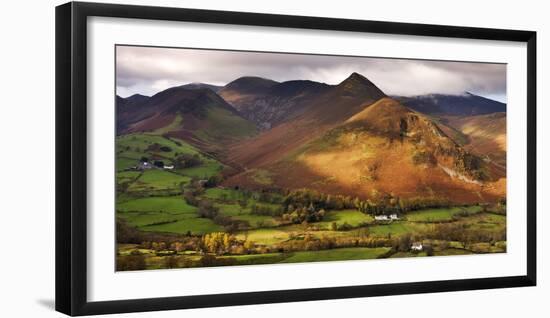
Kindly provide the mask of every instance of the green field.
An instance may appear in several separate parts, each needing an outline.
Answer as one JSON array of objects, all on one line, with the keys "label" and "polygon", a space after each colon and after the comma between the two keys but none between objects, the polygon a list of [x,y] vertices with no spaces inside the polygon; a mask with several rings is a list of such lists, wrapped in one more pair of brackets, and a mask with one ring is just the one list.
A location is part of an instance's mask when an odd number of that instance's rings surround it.
[{"label": "green field", "polygon": [[180,213],[187,214],[196,212],[197,208],[189,205],[186,202],[181,196],[174,196],[170,197],[154,197],[140,198],[133,200],[127,201],[117,204],[117,211],[122,212],[157,212]]},{"label": "green field", "polygon": [[127,221],[131,225],[143,229],[143,227],[161,223],[168,223],[195,218],[197,217],[195,213],[178,213],[156,212],[126,212],[124,213],[119,213],[118,216],[123,219]]},{"label": "green field", "polygon": [[132,182],[138,178],[141,174],[141,172],[137,171],[122,171],[116,173],[116,179],[117,183],[123,183]]},{"label": "green field", "polygon": [[340,210],[338,211],[331,211],[327,212],[325,217],[322,222],[319,222],[318,225],[326,229],[330,228],[331,224],[334,222],[338,225],[342,225],[346,223],[352,226],[358,226],[364,224],[372,223],[375,219],[373,217],[367,214],[360,212],[356,210]]},{"label": "green field", "polygon": [[116,162],[116,171],[123,171],[132,167],[136,165],[137,161],[140,158],[133,158],[117,157]]},{"label": "green field", "polygon": [[372,234],[382,236],[387,236],[388,234],[393,235],[400,235],[408,233],[418,233],[427,229],[429,225],[421,223],[416,223],[401,221],[397,221],[399,222],[394,222],[390,224],[378,225],[373,226],[369,227],[369,232]]},{"label": "green field", "polygon": [[162,190],[177,190],[181,189],[181,184],[186,184],[190,182],[191,178],[189,177],[180,175],[173,172],[170,172],[157,169],[151,169],[143,172],[140,178],[139,178],[130,185],[128,189],[129,192],[157,191]]},{"label": "green field", "polygon": [[182,220],[170,223],[163,224],[159,225],[146,226],[139,229],[150,232],[160,232],[169,233],[184,234],[190,232],[193,234],[202,234],[221,231],[224,229],[222,227],[216,224],[212,220],[205,218],[200,218],[196,217],[192,218],[186,218]]},{"label": "green field", "polygon": [[[161,136],[162,131],[157,131],[153,133],[132,134],[117,137],[116,142],[116,163],[117,171],[121,171],[136,166],[141,158],[145,157],[153,160],[153,158],[163,161],[165,165],[170,165],[174,164],[174,159],[183,154],[188,155],[197,155],[203,163],[199,166],[189,168],[179,169],[175,172],[188,177],[196,177],[206,179],[211,176],[219,173],[225,167],[221,163],[201,153],[198,149],[186,142]],[[169,151],[163,151],[159,147],[168,147]]]},{"label": "green field", "polygon": [[390,248],[381,247],[383,248],[342,248],[318,251],[294,252],[293,255],[283,261],[285,263],[305,262],[328,261],[355,260],[374,259],[379,257],[390,251]]},{"label": "green field", "polygon": [[176,172],[189,177],[195,177],[201,179],[207,179],[210,177],[219,173],[223,170],[223,165],[213,160],[206,159],[200,166],[189,168],[180,169],[176,170]]},{"label": "green field", "polygon": [[261,229],[256,229],[242,232],[237,234],[237,239],[243,239],[247,238],[249,240],[259,244],[269,245],[282,242],[288,240],[290,232],[287,230],[279,228],[263,228]]},{"label": "green field", "polygon": [[239,190],[228,189],[214,188],[210,188],[205,191],[205,195],[204,196],[209,199],[218,200],[222,200],[230,202],[230,201],[234,201],[242,199],[244,197],[241,192],[237,191]]},{"label": "green field", "polygon": [[[143,156],[149,153],[156,153],[165,158],[173,158],[178,154],[188,154],[192,155],[201,153],[196,148],[182,141],[175,141],[159,135],[153,134],[142,133],[140,134],[132,134],[116,137],[116,152],[118,158],[122,158],[139,159]],[[155,144],[168,147],[172,150],[167,152],[163,151],[153,151],[149,148]]]},{"label": "green field", "polygon": [[451,221],[455,217],[462,213],[470,214],[474,214],[479,212],[483,209],[479,206],[470,206],[468,207],[439,208],[433,209],[429,209],[411,212],[406,214],[406,220],[413,222],[430,222]]}]

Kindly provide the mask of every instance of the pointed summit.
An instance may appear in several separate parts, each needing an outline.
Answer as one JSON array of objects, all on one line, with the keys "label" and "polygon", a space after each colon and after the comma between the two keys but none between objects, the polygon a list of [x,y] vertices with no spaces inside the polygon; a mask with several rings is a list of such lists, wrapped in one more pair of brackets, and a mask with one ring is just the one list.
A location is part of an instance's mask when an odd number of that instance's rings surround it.
[{"label": "pointed summit", "polygon": [[356,72],[354,72],[350,74],[347,79],[346,78],[343,82],[353,81],[354,82],[362,82],[366,81],[368,83],[372,84],[366,77]]},{"label": "pointed summit", "polygon": [[354,72],[351,75],[339,84],[336,86],[346,91],[344,92],[350,95],[355,95],[364,94],[369,96],[375,100],[377,100],[386,96],[383,91],[378,88],[377,86],[364,76],[358,73]]}]

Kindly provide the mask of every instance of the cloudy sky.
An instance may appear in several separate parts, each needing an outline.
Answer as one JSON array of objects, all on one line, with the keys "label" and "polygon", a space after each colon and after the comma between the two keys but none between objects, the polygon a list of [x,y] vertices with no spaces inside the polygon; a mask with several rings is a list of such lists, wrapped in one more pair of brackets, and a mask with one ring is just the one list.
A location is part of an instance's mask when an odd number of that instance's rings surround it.
[{"label": "cloudy sky", "polygon": [[501,101],[506,102],[506,65],[500,64],[394,59],[377,58],[265,53],[142,47],[118,46],[116,51],[117,87],[117,94],[125,98],[136,93],[150,96],[167,88],[194,82],[222,85],[242,76],[257,76],[282,81],[301,79],[322,82],[329,84],[338,84],[353,72],[357,72],[367,77],[387,94],[408,96],[435,93],[446,94],[460,94],[467,91],[476,94]]}]

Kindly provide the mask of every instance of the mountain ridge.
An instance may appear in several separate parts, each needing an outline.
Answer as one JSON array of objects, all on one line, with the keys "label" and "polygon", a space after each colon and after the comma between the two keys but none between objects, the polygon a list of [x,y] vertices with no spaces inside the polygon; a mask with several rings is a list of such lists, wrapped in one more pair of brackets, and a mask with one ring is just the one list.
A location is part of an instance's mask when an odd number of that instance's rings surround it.
[{"label": "mountain ridge", "polygon": [[394,97],[399,100],[406,106],[420,112],[433,115],[458,115],[465,116],[478,115],[506,111],[506,104],[468,92],[461,94],[454,95],[446,94],[430,94],[413,96],[409,97],[398,96]]}]

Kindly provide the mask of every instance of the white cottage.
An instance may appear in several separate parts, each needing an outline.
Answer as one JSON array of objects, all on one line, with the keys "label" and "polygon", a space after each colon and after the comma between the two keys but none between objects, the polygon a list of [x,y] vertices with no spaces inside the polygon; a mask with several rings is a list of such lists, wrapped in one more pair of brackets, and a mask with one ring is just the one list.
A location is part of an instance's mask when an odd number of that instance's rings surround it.
[{"label": "white cottage", "polygon": [[416,242],[411,245],[411,250],[416,251],[421,251],[423,250],[423,246],[422,243],[418,242]]},{"label": "white cottage", "polygon": [[399,220],[399,218],[397,214],[392,214],[390,215],[377,215],[375,216],[375,220],[380,221],[390,221]]}]

